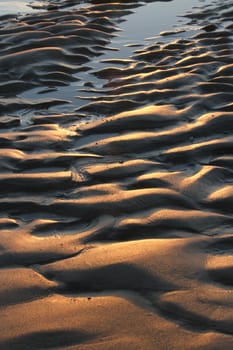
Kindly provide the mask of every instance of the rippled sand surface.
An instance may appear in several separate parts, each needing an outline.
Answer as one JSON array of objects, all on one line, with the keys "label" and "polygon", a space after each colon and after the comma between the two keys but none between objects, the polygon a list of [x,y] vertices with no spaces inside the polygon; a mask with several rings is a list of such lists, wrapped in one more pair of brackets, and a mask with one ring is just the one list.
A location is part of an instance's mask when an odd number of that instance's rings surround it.
[{"label": "rippled sand surface", "polygon": [[131,48],[133,55],[119,58],[112,44],[119,33],[121,23],[132,11],[140,11],[141,2],[133,1],[116,2],[100,1],[53,0],[32,3],[33,8],[39,10],[29,14],[5,14],[0,17],[0,212],[0,348],[4,350],[86,349],[91,350],[156,349],[231,350],[233,342],[233,234],[233,61],[232,57],[233,41],[233,0],[202,3],[183,17],[186,22],[151,39],[138,47]]}]

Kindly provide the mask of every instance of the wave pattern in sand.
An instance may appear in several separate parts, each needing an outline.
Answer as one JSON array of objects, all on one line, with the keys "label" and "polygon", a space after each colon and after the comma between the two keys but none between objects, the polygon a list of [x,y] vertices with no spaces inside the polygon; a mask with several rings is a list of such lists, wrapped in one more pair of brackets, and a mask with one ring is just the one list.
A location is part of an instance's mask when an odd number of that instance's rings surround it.
[{"label": "wave pattern in sand", "polygon": [[[95,72],[100,87],[84,87],[89,102],[69,113],[59,113],[59,106],[66,100],[45,98],[25,99],[17,97],[20,92],[40,87],[42,92],[57,89],[78,79],[78,73],[89,69],[88,64],[108,47],[122,17],[138,6],[138,2],[111,3],[97,2],[87,7],[70,9],[77,1],[51,1],[47,12],[21,17],[11,16],[0,18],[0,75],[1,107],[0,161],[1,214],[0,221],[1,251],[0,256],[1,294],[1,348],[6,349],[205,349],[232,349],[233,224],[232,209],[233,200],[232,109],[233,74],[232,49],[232,0],[213,6],[204,6],[188,15],[191,25],[200,27],[192,37],[173,39],[173,33],[162,33],[161,40],[135,52],[130,61],[122,65],[108,66]],[[52,114],[49,108],[55,106],[58,112]]]}]

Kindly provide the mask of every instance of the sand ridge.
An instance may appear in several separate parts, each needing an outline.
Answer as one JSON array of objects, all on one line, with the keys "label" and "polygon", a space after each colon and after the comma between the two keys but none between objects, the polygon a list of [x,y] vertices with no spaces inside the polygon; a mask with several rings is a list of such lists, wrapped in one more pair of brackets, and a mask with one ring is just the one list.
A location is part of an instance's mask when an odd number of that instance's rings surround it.
[{"label": "sand ridge", "polygon": [[[179,38],[179,30],[163,32],[157,41],[135,51],[131,58],[106,60],[104,67],[93,72],[96,84],[84,80],[81,91],[75,91],[73,83],[82,80],[94,60],[107,50],[111,50],[111,40],[117,34],[119,25],[126,15],[143,5],[137,1],[116,2],[94,1],[54,1],[43,2],[44,11],[21,16],[13,15],[0,17],[0,129],[0,197],[0,277],[0,348],[8,350],[43,349],[193,349],[232,349],[233,310],[232,275],[233,229],[232,205],[233,201],[232,108],[233,71],[232,54],[232,1],[216,2],[210,6],[204,4],[186,15],[188,22],[186,28],[195,28],[183,38]],[[63,86],[70,87],[71,97],[80,94],[84,104],[66,112],[64,107],[71,104],[69,99],[49,97],[49,93],[62,91]],[[23,92],[31,93],[32,97],[20,97]]]}]

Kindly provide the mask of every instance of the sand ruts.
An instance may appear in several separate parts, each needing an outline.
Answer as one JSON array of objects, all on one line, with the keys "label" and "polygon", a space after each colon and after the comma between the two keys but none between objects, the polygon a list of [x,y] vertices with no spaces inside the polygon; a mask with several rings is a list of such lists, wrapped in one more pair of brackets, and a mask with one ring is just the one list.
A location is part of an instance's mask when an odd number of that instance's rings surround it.
[{"label": "sand ruts", "polygon": [[[80,6],[80,1],[43,1],[44,12],[20,16],[13,15],[0,17],[0,144],[0,246],[0,348],[5,350],[50,349],[162,349],[232,349],[233,311],[233,264],[233,218],[232,214],[233,188],[232,120],[233,116],[232,1],[216,2],[210,6],[204,4],[187,14],[186,37],[178,38],[179,29],[161,34],[159,40],[137,51],[131,58],[106,60],[103,68],[94,70],[96,85],[83,81],[82,89],[75,91],[72,83],[83,79],[94,59],[111,47],[111,41],[125,15],[142,5],[138,1],[121,2],[89,1]],[[70,87],[70,97],[81,94],[84,104],[65,113],[65,103],[69,104],[69,99],[48,97],[49,92],[62,91],[63,86]],[[29,98],[21,98],[22,91],[28,92]]]}]

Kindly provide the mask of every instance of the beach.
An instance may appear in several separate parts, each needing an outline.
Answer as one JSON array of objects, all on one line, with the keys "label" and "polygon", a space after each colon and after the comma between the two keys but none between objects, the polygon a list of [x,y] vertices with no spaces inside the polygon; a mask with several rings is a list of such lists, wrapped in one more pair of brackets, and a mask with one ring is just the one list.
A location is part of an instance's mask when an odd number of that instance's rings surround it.
[{"label": "beach", "polygon": [[0,248],[0,350],[44,350],[48,349],[79,350],[231,350],[233,342],[233,117],[233,0],[117,1],[52,0],[48,1],[11,1],[0,3]]}]

